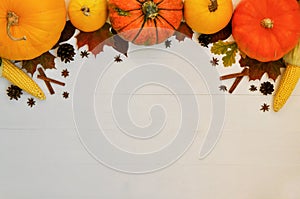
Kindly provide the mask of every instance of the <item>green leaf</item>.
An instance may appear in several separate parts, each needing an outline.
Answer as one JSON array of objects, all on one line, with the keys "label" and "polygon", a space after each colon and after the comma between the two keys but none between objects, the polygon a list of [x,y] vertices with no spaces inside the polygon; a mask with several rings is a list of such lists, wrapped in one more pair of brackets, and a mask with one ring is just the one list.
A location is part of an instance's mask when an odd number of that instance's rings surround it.
[{"label": "green leaf", "polygon": [[223,63],[224,66],[226,67],[230,66],[236,62],[236,55],[238,51],[238,48],[236,43],[234,42],[225,42],[220,40],[220,41],[214,43],[212,47],[211,48],[211,52],[218,55],[224,55],[222,59]]},{"label": "green leaf", "polygon": [[222,59],[224,67],[226,67],[230,66],[235,63],[236,63],[236,51],[227,51],[226,54]]}]

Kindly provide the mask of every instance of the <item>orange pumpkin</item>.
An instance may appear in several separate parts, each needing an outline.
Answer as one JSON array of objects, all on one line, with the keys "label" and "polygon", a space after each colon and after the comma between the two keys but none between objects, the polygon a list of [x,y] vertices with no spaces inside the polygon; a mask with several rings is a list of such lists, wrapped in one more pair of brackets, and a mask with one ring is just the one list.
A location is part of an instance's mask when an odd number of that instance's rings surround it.
[{"label": "orange pumpkin", "polygon": [[127,0],[125,3],[124,0],[109,0],[109,15],[112,26],[115,31],[122,37],[126,40],[134,43],[140,45],[151,45],[165,41],[169,37],[173,35],[175,31],[179,26],[181,22],[183,16],[182,11],[183,5],[182,0]]},{"label": "orange pumpkin", "polygon": [[0,13],[0,57],[1,57],[13,60],[25,60],[32,59],[51,49],[59,39],[62,31],[66,22],[66,9],[64,0],[44,0],[40,1],[32,0],[1,0]]},{"label": "orange pumpkin", "polygon": [[250,57],[264,62],[278,60],[295,47],[300,37],[300,10],[299,5],[296,0],[242,0],[237,6],[234,12],[232,22],[232,33],[233,37],[237,43],[240,50],[242,51]]},{"label": "orange pumpkin", "polygon": [[77,28],[82,31],[86,32],[90,32],[95,31],[102,27],[106,21],[107,17],[107,1],[105,0],[70,0],[68,7],[68,12],[71,23]]},{"label": "orange pumpkin", "polygon": [[233,11],[233,7],[232,0],[184,0],[184,18],[187,24],[195,31],[199,33],[208,34],[212,34],[217,32],[224,28],[229,22],[232,16]]}]

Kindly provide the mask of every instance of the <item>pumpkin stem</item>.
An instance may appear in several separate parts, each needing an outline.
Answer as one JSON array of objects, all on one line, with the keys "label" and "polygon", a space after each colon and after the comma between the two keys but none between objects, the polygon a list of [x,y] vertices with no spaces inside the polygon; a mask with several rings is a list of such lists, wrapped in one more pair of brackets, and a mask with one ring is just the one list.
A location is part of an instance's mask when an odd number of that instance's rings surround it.
[{"label": "pumpkin stem", "polygon": [[90,16],[90,9],[88,7],[84,6],[81,8],[82,13],[86,16]]},{"label": "pumpkin stem", "polygon": [[24,36],[20,38],[16,38],[13,36],[12,35],[10,30],[11,26],[18,25],[19,19],[19,18],[14,12],[10,11],[7,14],[7,24],[6,28],[7,34],[10,39],[14,41],[19,41],[26,40],[26,36]]},{"label": "pumpkin stem", "polygon": [[262,27],[270,29],[273,28],[274,24],[274,22],[269,18],[263,18],[265,19],[261,20],[261,23]]},{"label": "pumpkin stem", "polygon": [[218,8],[218,4],[217,0],[210,0],[211,4],[209,5],[208,6],[209,11],[211,12],[215,12]]},{"label": "pumpkin stem", "polygon": [[142,10],[144,14],[146,19],[155,19],[157,17],[158,13],[158,8],[156,4],[152,1],[147,1],[143,3],[142,6]]}]

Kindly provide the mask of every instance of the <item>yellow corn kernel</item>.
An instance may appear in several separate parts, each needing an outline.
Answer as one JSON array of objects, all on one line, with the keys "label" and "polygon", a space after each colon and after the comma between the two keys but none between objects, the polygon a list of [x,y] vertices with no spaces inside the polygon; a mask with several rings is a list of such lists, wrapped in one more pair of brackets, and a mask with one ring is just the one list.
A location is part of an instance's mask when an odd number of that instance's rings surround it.
[{"label": "yellow corn kernel", "polygon": [[0,68],[0,75],[5,78],[12,83],[12,84],[17,86],[28,93],[42,100],[46,99],[45,95],[39,86],[35,83],[33,79],[26,74],[26,73],[16,66],[11,62],[10,61],[3,58],[0,58],[1,65]]},{"label": "yellow corn kernel", "polygon": [[287,65],[287,67],[285,71],[279,84],[279,86],[276,92],[273,103],[273,108],[276,112],[280,110],[285,104],[288,99],[292,93],[300,77],[300,68],[299,66],[291,65]]}]

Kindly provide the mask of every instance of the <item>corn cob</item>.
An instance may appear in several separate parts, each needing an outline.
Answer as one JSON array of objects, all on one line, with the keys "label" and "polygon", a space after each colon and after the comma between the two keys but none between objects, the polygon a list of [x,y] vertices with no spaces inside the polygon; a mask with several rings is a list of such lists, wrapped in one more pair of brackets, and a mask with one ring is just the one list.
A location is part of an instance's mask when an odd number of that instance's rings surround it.
[{"label": "corn cob", "polygon": [[17,86],[33,96],[43,100],[46,98],[43,92],[39,86],[34,82],[32,78],[31,78],[24,72],[7,59],[1,58],[0,59],[0,76],[4,77],[14,85]]},{"label": "corn cob", "polygon": [[273,106],[273,110],[277,112],[278,111],[283,107],[292,93],[300,77],[300,41],[299,41],[296,47],[286,55],[283,58],[286,63],[287,63],[287,67],[284,74],[283,75],[278,88],[274,97]]},{"label": "corn cob", "polygon": [[288,65],[287,66],[285,73],[283,75],[276,93],[274,98],[273,107],[274,111],[279,111],[284,105],[292,93],[300,77],[300,66]]}]

